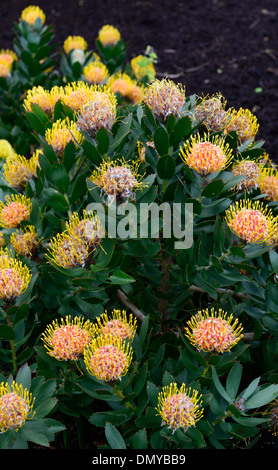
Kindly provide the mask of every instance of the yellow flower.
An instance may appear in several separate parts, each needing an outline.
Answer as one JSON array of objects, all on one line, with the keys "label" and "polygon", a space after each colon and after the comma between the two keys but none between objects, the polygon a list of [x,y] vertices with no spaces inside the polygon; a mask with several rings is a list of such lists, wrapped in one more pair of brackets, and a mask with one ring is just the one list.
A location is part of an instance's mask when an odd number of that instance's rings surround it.
[{"label": "yellow flower", "polygon": [[66,319],[62,318],[61,321],[55,320],[50,324],[42,334],[42,339],[49,355],[56,358],[58,360],[72,360],[74,361],[79,359],[83,354],[85,349],[89,344],[93,338],[93,325],[89,320],[85,320],[83,317],[75,316],[72,320],[71,316],[66,316]]},{"label": "yellow flower", "polygon": [[217,312],[213,308],[200,311],[188,321],[188,325],[185,329],[185,334],[193,345],[197,348],[198,351],[202,350],[206,352],[209,351],[215,351],[221,353],[229,350],[236,345],[243,335],[243,329],[236,318],[233,322],[233,316],[232,314],[227,317],[227,313],[220,308]]},{"label": "yellow flower", "polygon": [[225,109],[226,102],[220,92],[219,93],[210,97],[209,96],[202,99],[201,103],[197,105],[194,113],[194,117],[197,122],[201,122],[206,127],[208,131],[218,132],[223,130],[227,123],[229,117],[229,113]]},{"label": "yellow flower", "polygon": [[262,194],[267,194],[266,198],[270,201],[278,201],[278,171],[270,168],[266,168],[268,169],[263,169],[260,174],[258,179],[258,183],[260,190]]},{"label": "yellow flower", "polygon": [[69,235],[75,237],[79,239],[92,250],[93,249],[100,244],[102,239],[105,234],[105,230],[101,223],[100,219],[92,213],[84,211],[82,220],[76,212],[74,212],[69,222],[66,222],[66,230]]},{"label": "yellow flower", "polygon": [[21,12],[21,14],[20,21],[25,20],[29,25],[33,26],[37,18],[41,19],[42,24],[46,23],[45,22],[46,17],[42,9],[37,6],[33,6],[31,5],[27,7]]},{"label": "yellow flower", "polygon": [[148,76],[149,80],[153,80],[155,77],[156,73],[155,68],[152,61],[149,61],[148,58],[142,55],[139,55],[131,59],[131,70],[136,79],[139,80],[143,79],[146,76]]},{"label": "yellow flower", "polygon": [[180,84],[176,84],[172,81],[164,78],[161,80],[155,80],[146,88],[146,92],[144,97],[144,101],[149,107],[156,118],[164,120],[167,119],[170,114],[172,114],[176,117],[181,116],[182,108],[185,102],[185,88]]},{"label": "yellow flower", "polygon": [[19,155],[15,154],[11,157],[7,158],[3,166],[3,175],[9,185],[16,189],[20,191],[24,190],[27,182],[29,180],[36,175],[36,165],[34,169],[34,160],[25,158],[26,157]]},{"label": "yellow flower", "polygon": [[268,165],[266,166],[273,169],[277,169],[277,164],[274,163],[270,158],[268,154],[264,151],[263,156],[262,154],[259,158],[259,162],[264,165]]},{"label": "yellow flower", "polygon": [[120,338],[123,340],[127,339],[132,341],[136,332],[137,320],[131,315],[129,315],[129,319],[127,319],[127,315],[125,310],[119,310],[115,309],[112,311],[112,315],[108,316],[107,310],[101,316],[96,318],[97,322],[97,326],[95,326],[95,334],[105,335],[109,335]]},{"label": "yellow flower", "polygon": [[115,121],[116,117],[116,110],[117,102],[115,97],[109,90],[103,87],[103,91],[96,91],[92,92],[91,97],[81,108],[77,116],[77,120],[76,125],[78,130],[87,132],[89,135],[94,137],[100,128],[104,128],[108,131],[110,131]]},{"label": "yellow flower", "polygon": [[84,76],[86,80],[89,84],[95,84],[99,85],[103,84],[109,75],[109,73],[108,69],[105,64],[99,61],[93,61],[84,67],[83,72]]},{"label": "yellow flower", "polygon": [[182,427],[185,433],[189,427],[194,426],[198,420],[200,420],[203,415],[203,410],[200,403],[203,395],[198,395],[198,391],[196,390],[191,391],[191,388],[186,389],[184,382],[179,389],[176,383],[172,383],[168,386],[164,386],[158,397],[158,405],[157,410],[162,419],[162,426],[166,424],[173,432]]},{"label": "yellow flower", "polygon": [[12,429],[16,431],[23,426],[26,420],[30,420],[35,414],[33,411],[34,399],[27,389],[26,387],[24,390],[22,384],[17,384],[14,380],[10,386],[8,383],[2,382],[0,385],[0,431],[3,432]]},{"label": "yellow flower", "polygon": [[259,125],[256,117],[252,114],[250,110],[241,108],[238,111],[234,109],[229,110],[229,119],[225,129],[225,133],[228,134],[233,131],[236,131],[239,140],[241,144],[249,140],[253,141],[258,131]]},{"label": "yellow flower", "polygon": [[121,35],[118,29],[110,25],[105,25],[99,30],[98,34],[98,38],[97,38],[104,47],[108,46],[109,45],[113,47],[118,43],[121,38]]},{"label": "yellow flower", "polygon": [[38,245],[38,237],[34,226],[29,225],[22,228],[23,234],[17,231],[12,234],[10,238],[10,241],[14,248],[15,252],[25,257],[32,256],[37,249]]},{"label": "yellow flower", "polygon": [[0,65],[2,65],[6,66],[9,70],[11,70],[13,63],[13,62],[17,60],[17,56],[15,52],[11,50],[7,49],[4,49],[0,50]]},{"label": "yellow flower", "polygon": [[49,248],[48,252],[46,256],[51,260],[55,262],[59,266],[66,268],[76,267],[79,266],[84,267],[87,259],[89,255],[89,249],[88,244],[83,241],[80,237],[74,236],[71,233],[63,232],[61,234],[57,234],[49,243]]},{"label": "yellow flower", "polygon": [[10,251],[1,249],[0,254],[0,298],[5,301],[10,302],[14,300],[22,293],[26,290],[28,286],[31,279],[31,274],[27,266],[23,265],[21,261],[13,257],[12,253]]},{"label": "yellow flower", "polygon": [[138,85],[134,83],[129,89],[127,94],[126,97],[130,102],[134,104],[138,104],[143,101],[144,96],[145,92],[145,87],[142,85]]},{"label": "yellow flower", "polygon": [[52,127],[47,129],[45,135],[46,142],[51,146],[56,154],[61,157],[63,155],[66,145],[71,141],[73,141],[76,147],[81,143],[83,138],[82,135],[77,128],[75,122],[71,121],[67,118],[63,120],[59,119],[53,123]]},{"label": "yellow flower", "polygon": [[135,190],[142,189],[143,183],[139,181],[138,167],[140,163],[127,164],[124,159],[121,160],[105,161],[100,165],[99,169],[94,171],[90,178],[91,181],[97,186],[101,188],[108,203],[109,204],[116,200],[119,204],[129,199],[135,199]]},{"label": "yellow flower", "polygon": [[0,63],[0,77],[4,78],[8,78],[10,76],[11,70],[7,65],[3,64]]},{"label": "yellow flower", "polygon": [[77,112],[81,109],[81,107],[93,97],[96,91],[101,91],[101,88],[97,85],[90,85],[82,81],[76,82],[78,83],[73,82],[65,86],[65,92],[63,98],[62,96],[62,101],[74,111]]},{"label": "yellow flower", "polygon": [[112,75],[111,75],[107,82],[107,85],[113,93],[120,93],[121,97],[127,97],[129,93],[135,83],[129,75],[124,72],[118,72]]},{"label": "yellow flower", "polygon": [[81,50],[85,51],[87,49],[88,45],[85,39],[81,36],[76,35],[74,36],[68,36],[64,42],[63,48],[67,55],[68,54],[73,50]]},{"label": "yellow flower", "polygon": [[264,208],[263,204],[258,201],[242,200],[237,201],[226,210],[226,221],[231,231],[244,241],[246,243],[262,243],[271,239],[276,231],[278,226],[277,217],[272,216],[272,211],[267,208]]},{"label": "yellow flower", "polygon": [[9,194],[6,198],[6,203],[0,200],[0,226],[7,228],[14,228],[19,226],[21,222],[29,219],[31,212],[32,206],[30,198],[23,195],[15,195],[9,196]]},{"label": "yellow flower", "polygon": [[32,112],[32,104],[35,104],[41,107],[41,108],[46,114],[51,115],[53,108],[49,91],[44,89],[42,86],[36,86],[28,90],[25,98],[23,102],[23,105],[26,111]]},{"label": "yellow flower", "polygon": [[12,157],[14,154],[15,153],[13,148],[10,143],[6,140],[4,139],[0,139],[0,160],[3,159],[7,159],[8,157]]},{"label": "yellow flower", "polygon": [[235,177],[238,176],[245,176],[245,178],[236,185],[235,189],[239,191],[249,190],[255,188],[257,188],[258,184],[258,180],[262,167],[260,163],[253,161],[248,158],[245,159],[237,162],[236,161],[232,168],[232,171]]},{"label": "yellow flower", "polygon": [[190,167],[202,175],[207,175],[224,169],[230,161],[232,157],[232,151],[229,147],[229,145],[225,143],[225,139],[217,135],[211,136],[204,134],[203,138],[199,133],[196,136],[192,137],[191,141],[187,141],[182,149],[180,147],[180,155],[183,161]]},{"label": "yellow flower", "polygon": [[108,382],[120,379],[126,374],[131,363],[133,354],[129,342],[125,342],[120,338],[110,335],[100,335],[92,340],[89,346],[85,349],[84,356],[84,360],[87,371],[93,376],[102,381]]}]

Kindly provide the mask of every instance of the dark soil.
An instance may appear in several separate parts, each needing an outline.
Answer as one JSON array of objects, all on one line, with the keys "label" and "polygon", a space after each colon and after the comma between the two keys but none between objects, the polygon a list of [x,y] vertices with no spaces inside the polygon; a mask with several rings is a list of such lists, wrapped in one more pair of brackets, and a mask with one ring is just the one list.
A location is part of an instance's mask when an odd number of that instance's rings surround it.
[{"label": "dark soil", "polygon": [[221,92],[227,101],[227,107],[248,108],[257,116],[260,126],[257,138],[265,140],[264,148],[272,160],[278,162],[277,146],[278,142],[277,90],[278,68],[278,0],[120,0],[38,0],[34,2],[23,0],[1,0],[0,17],[2,27],[0,31],[0,48],[12,47],[13,36],[12,31],[13,24],[20,16],[22,9],[31,4],[39,5],[46,14],[48,24],[53,24],[55,37],[60,47],[68,35],[81,34],[87,41],[92,50],[99,30],[104,24],[111,24],[119,29],[125,42],[129,43],[127,59],[144,52],[147,45],[151,45],[158,56],[157,71],[157,79],[166,76],[185,85],[188,94],[210,94]]}]

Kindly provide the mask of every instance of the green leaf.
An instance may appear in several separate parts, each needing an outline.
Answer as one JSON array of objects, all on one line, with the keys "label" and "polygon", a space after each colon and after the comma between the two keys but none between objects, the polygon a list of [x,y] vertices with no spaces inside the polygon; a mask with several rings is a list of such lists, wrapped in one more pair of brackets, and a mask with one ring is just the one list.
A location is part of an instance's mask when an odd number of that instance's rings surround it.
[{"label": "green leaf", "polygon": [[170,180],[168,179],[172,179],[175,174],[176,165],[175,160],[172,156],[168,155],[165,155],[160,158],[159,159],[157,165],[157,171],[160,178]]},{"label": "green leaf", "polygon": [[82,144],[85,154],[89,160],[93,163],[98,166],[101,163],[102,159],[102,158],[97,149],[92,143],[86,140],[82,143]]},{"label": "green leaf", "polygon": [[132,450],[133,449],[148,449],[148,445],[146,429],[144,428],[140,430],[130,438],[130,442]]},{"label": "green leaf", "polygon": [[7,325],[3,324],[1,325],[0,326],[0,338],[6,340],[11,340],[15,339],[15,334],[13,328]]},{"label": "green leaf", "polygon": [[173,131],[171,135],[170,143],[175,146],[179,144],[182,139],[188,135],[191,131],[191,122],[189,117],[187,116],[183,116],[185,117],[180,118],[176,123]]},{"label": "green leaf", "polygon": [[31,112],[26,112],[25,114],[32,127],[35,131],[37,133],[43,136],[45,135],[45,126],[43,122],[33,113]]},{"label": "green leaf", "polygon": [[168,134],[164,128],[160,127],[156,129],[154,136],[154,144],[159,156],[162,157],[163,155],[167,155],[169,151],[169,138]]},{"label": "green leaf", "polygon": [[36,420],[41,419],[47,416],[53,409],[56,405],[57,404],[57,400],[54,396],[53,398],[49,398],[43,402],[36,408],[36,412],[33,419]]},{"label": "green leaf", "polygon": [[270,250],[269,253],[270,260],[272,268],[274,273],[278,274],[278,253],[276,251],[272,250]]},{"label": "green leaf", "polygon": [[241,380],[243,368],[241,364],[238,362],[233,366],[228,375],[226,383],[226,390],[228,395],[233,399],[235,399],[237,395],[239,387]]},{"label": "green leaf", "polygon": [[201,193],[203,197],[209,198],[217,196],[222,192],[224,185],[223,181],[219,179],[220,180],[215,180],[211,182],[205,186]]},{"label": "green leaf", "polygon": [[64,165],[58,163],[54,163],[52,166],[50,171],[53,182],[58,189],[63,193],[67,193],[69,188],[69,185],[70,181],[68,173]]},{"label": "green leaf", "polygon": [[257,393],[249,398],[245,403],[244,406],[245,410],[247,410],[257,408],[265,405],[269,403],[275,399],[278,395],[278,385],[276,384],[272,384],[261,390]]},{"label": "green leaf", "polygon": [[125,442],[117,428],[110,423],[106,423],[105,430],[105,435],[107,440],[109,444],[112,449],[126,449],[126,446]]},{"label": "green leaf", "polygon": [[47,204],[55,210],[62,212],[67,212],[69,208],[69,207],[68,203],[62,194],[53,188],[46,188],[43,193],[44,195],[46,204]]},{"label": "green leaf", "polygon": [[118,130],[116,134],[110,147],[110,151],[112,152],[116,150],[128,134],[130,131],[131,124],[132,120],[132,114],[129,114],[129,115],[123,118],[123,121]]},{"label": "green leaf", "polygon": [[16,381],[18,384],[22,384],[23,389],[27,388],[28,392],[30,390],[31,382],[31,370],[27,363],[18,370],[16,377]]},{"label": "green leaf", "polygon": [[71,141],[69,141],[65,147],[63,161],[65,167],[67,171],[70,171],[76,161],[76,148],[74,143],[71,139]]},{"label": "green leaf", "polygon": [[45,435],[41,434],[36,431],[34,431],[25,426],[22,426],[19,430],[20,435],[23,439],[44,447],[49,447],[49,442]]},{"label": "green leaf", "polygon": [[97,148],[98,152],[102,155],[107,153],[109,148],[110,142],[109,134],[105,128],[100,128],[96,135],[96,139],[98,142]]},{"label": "green leaf", "polygon": [[126,283],[135,282],[135,279],[122,271],[123,270],[117,269],[114,272],[108,279],[112,284],[124,284]]},{"label": "green leaf", "polygon": [[224,388],[221,383],[218,377],[215,367],[212,365],[211,365],[213,381],[216,388],[222,397],[229,403],[233,402],[232,401],[231,397],[229,396]]}]

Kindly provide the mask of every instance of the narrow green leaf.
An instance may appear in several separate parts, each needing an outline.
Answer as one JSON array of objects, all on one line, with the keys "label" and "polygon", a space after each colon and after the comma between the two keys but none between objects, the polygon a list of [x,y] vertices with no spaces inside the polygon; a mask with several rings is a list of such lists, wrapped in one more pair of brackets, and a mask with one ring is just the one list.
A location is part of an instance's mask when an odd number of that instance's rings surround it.
[{"label": "narrow green leaf", "polygon": [[115,426],[114,427],[111,423],[107,422],[105,428],[105,435],[107,440],[109,444],[112,449],[126,449],[126,445],[125,442],[120,433]]},{"label": "narrow green leaf", "polygon": [[223,386],[222,385],[218,377],[215,367],[212,365],[211,365],[213,381],[216,388],[220,394],[228,403],[232,403],[233,400],[231,398],[227,393]]}]

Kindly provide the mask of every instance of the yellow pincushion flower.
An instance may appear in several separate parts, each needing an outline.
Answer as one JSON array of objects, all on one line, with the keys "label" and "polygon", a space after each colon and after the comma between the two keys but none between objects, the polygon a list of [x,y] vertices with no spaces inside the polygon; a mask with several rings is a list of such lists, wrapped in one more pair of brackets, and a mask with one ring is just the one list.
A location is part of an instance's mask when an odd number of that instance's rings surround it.
[{"label": "yellow pincushion flower", "polygon": [[243,327],[239,324],[237,319],[234,319],[232,314],[227,317],[227,313],[220,308],[216,312],[213,308],[209,309],[207,308],[199,312],[189,320],[185,329],[185,335],[196,348],[198,351],[202,350],[206,352],[211,351],[215,351],[219,353],[222,353],[229,350],[236,345],[243,335]]},{"label": "yellow pincushion flower", "polygon": [[36,175],[36,165],[34,165],[34,159],[28,159],[23,156],[15,154],[11,157],[7,158],[3,166],[3,175],[9,185],[18,190],[23,191],[26,185],[27,181],[31,179],[32,177]]},{"label": "yellow pincushion flower", "polygon": [[149,107],[156,118],[164,120],[167,119],[170,114],[172,114],[176,117],[180,117],[182,112],[182,108],[185,102],[185,88],[180,84],[176,84],[172,81],[164,78],[161,80],[156,80],[146,87],[146,93],[145,91],[144,101]]},{"label": "yellow pincushion flower", "polygon": [[84,267],[87,259],[89,255],[89,249],[88,244],[84,242],[81,238],[72,234],[72,233],[63,232],[60,234],[58,234],[50,240],[49,247],[47,255],[46,253],[47,258],[55,262],[59,266],[66,268],[76,267],[79,266]]},{"label": "yellow pincushion flower", "polygon": [[23,102],[23,105],[26,111],[28,111],[32,112],[32,104],[35,104],[41,107],[44,112],[49,115],[51,115],[53,108],[49,91],[44,89],[42,86],[36,86],[28,90],[25,98]]},{"label": "yellow pincushion flower", "polygon": [[78,112],[86,102],[88,102],[96,91],[101,91],[98,85],[90,85],[82,81],[76,83],[74,82],[70,83],[65,86],[65,92],[62,98],[63,103],[70,107],[73,111]]},{"label": "yellow pincushion flower", "polygon": [[86,212],[84,209],[82,218],[79,217],[78,213],[74,212],[69,222],[66,222],[66,230],[68,234],[79,239],[92,250],[93,249],[100,244],[105,233],[104,227],[103,227],[99,218],[91,212]]},{"label": "yellow pincushion flower", "polygon": [[226,210],[226,221],[231,231],[246,243],[262,243],[267,241],[272,238],[277,229],[278,223],[277,217],[272,216],[272,211],[265,207],[258,201],[242,200],[237,201]]},{"label": "yellow pincushion flower", "polygon": [[239,140],[241,144],[249,140],[253,141],[258,131],[259,125],[256,116],[253,115],[249,109],[240,108],[238,111],[234,109],[229,110],[229,119],[225,129],[225,133],[228,134],[233,131],[236,131]]},{"label": "yellow pincushion flower", "polygon": [[76,126],[76,123],[67,118],[63,120],[59,119],[53,123],[52,127],[47,129],[45,135],[46,142],[51,146],[56,154],[60,157],[63,155],[66,145],[71,141],[73,141],[76,147],[82,142],[83,138],[82,134],[79,131]]},{"label": "yellow pincushion flower", "polygon": [[118,29],[112,26],[107,24],[108,25],[105,25],[100,29],[98,34],[98,38],[97,38],[104,47],[108,46],[108,45],[113,47],[118,43],[121,38],[121,35]]},{"label": "yellow pincushion flower", "polygon": [[0,64],[0,77],[4,78],[8,78],[9,77],[11,73],[11,69],[6,65],[4,64]]},{"label": "yellow pincushion flower", "polygon": [[126,374],[132,360],[133,353],[129,342],[125,342],[121,338],[110,335],[100,335],[93,339],[89,346],[85,349],[84,356],[84,360],[87,371],[93,376],[100,380],[107,382],[119,380]]},{"label": "yellow pincushion flower", "polygon": [[103,84],[108,77],[109,73],[108,69],[105,64],[99,61],[93,61],[84,67],[83,72],[85,79],[89,84],[95,84],[99,85]]},{"label": "yellow pincushion flower", "polygon": [[115,121],[116,117],[116,110],[117,102],[115,97],[108,88],[104,87],[101,89],[104,91],[96,91],[92,92],[90,98],[81,108],[77,116],[78,118],[76,124],[78,130],[87,132],[90,136],[94,137],[100,128],[104,128],[109,131],[110,131]]},{"label": "yellow pincushion flower", "polygon": [[12,253],[7,250],[1,249],[0,254],[0,298],[5,301],[8,302],[14,301],[20,294],[26,290],[28,286],[31,279],[31,274],[27,266],[23,265],[21,261],[13,257]]},{"label": "yellow pincushion flower", "polygon": [[235,177],[238,176],[245,176],[245,178],[236,185],[235,189],[239,191],[250,190],[254,188],[257,188],[258,184],[258,179],[263,165],[259,163],[248,158],[235,162],[232,168],[232,171]]},{"label": "yellow pincushion flower", "polygon": [[68,54],[73,50],[81,50],[85,51],[87,49],[88,45],[86,41],[83,37],[78,35],[73,36],[69,35],[64,42],[63,47],[66,54]]},{"label": "yellow pincushion flower", "polygon": [[194,117],[197,122],[201,122],[206,127],[209,132],[217,132],[222,131],[225,127],[227,123],[229,117],[229,113],[225,109],[226,102],[220,92],[217,94],[212,96],[208,96],[202,99],[201,103],[196,106],[194,113]]},{"label": "yellow pincushion flower", "polygon": [[14,151],[13,147],[11,145],[8,141],[4,139],[0,139],[0,160],[2,159],[6,159],[13,156],[15,152]]},{"label": "yellow pincushion flower", "polygon": [[224,138],[217,136],[210,136],[205,134],[201,137],[199,133],[185,143],[183,148],[180,148],[180,155],[182,159],[188,166],[204,176],[224,169],[228,164],[232,157],[232,151],[226,143]]},{"label": "yellow pincushion flower", "polygon": [[15,252],[22,256],[27,257],[32,256],[36,251],[38,247],[38,237],[34,226],[28,225],[23,228],[21,232],[17,230],[10,236],[10,241],[14,248]]},{"label": "yellow pincushion flower", "polygon": [[146,76],[148,76],[149,80],[153,80],[155,78],[156,74],[155,68],[152,61],[151,61],[146,57],[142,55],[139,55],[131,59],[131,70],[136,79],[139,80],[143,79]]},{"label": "yellow pincushion flower", "polygon": [[71,316],[67,316],[59,321],[55,319],[45,330],[42,335],[42,339],[49,355],[60,361],[62,360],[66,361],[68,360],[77,361],[84,353],[85,349],[93,339],[93,325],[89,320],[85,320],[83,317],[75,316],[72,320]]},{"label": "yellow pincushion flower", "polygon": [[123,98],[127,96],[134,85],[136,84],[129,75],[124,72],[118,72],[112,75],[111,75],[107,82],[107,85],[113,93],[120,93],[120,94]]},{"label": "yellow pincushion flower", "polygon": [[0,52],[0,65],[3,65],[6,66],[10,71],[12,67],[14,61],[17,61],[17,56],[15,52],[11,50],[7,49],[1,49]]},{"label": "yellow pincushion flower", "polygon": [[260,190],[262,194],[267,194],[266,198],[270,201],[278,201],[278,171],[270,168],[267,168],[262,170],[260,174],[258,179],[258,183]]},{"label": "yellow pincushion flower", "polygon": [[34,399],[27,389],[26,387],[24,390],[22,384],[17,384],[14,380],[10,386],[8,383],[2,382],[0,385],[0,429],[1,433],[11,429],[16,431],[23,426],[26,421],[31,419],[35,414],[33,411]]},{"label": "yellow pincushion flower", "polygon": [[94,329],[96,335],[110,335],[114,337],[118,337],[123,340],[127,339],[130,341],[132,341],[136,332],[137,320],[131,315],[129,315],[129,320],[125,310],[120,310],[114,309],[109,317],[106,310],[101,316],[96,318],[97,322],[97,325],[95,325],[95,331]]},{"label": "yellow pincushion flower", "polygon": [[191,388],[186,389],[184,382],[179,389],[176,383],[172,383],[168,386],[164,386],[158,397],[158,405],[156,409],[163,420],[162,425],[167,425],[172,430],[173,434],[177,429],[182,428],[186,432],[190,426],[194,426],[198,420],[200,420],[203,415],[203,409],[201,406],[202,395],[199,395],[198,390],[191,390]]},{"label": "yellow pincushion flower", "polygon": [[42,24],[46,23],[45,22],[46,17],[42,9],[37,6],[29,5],[31,6],[26,7],[21,13],[20,21],[21,20],[22,22],[22,20],[26,21],[29,25],[33,26],[38,17],[39,18],[41,19]]},{"label": "yellow pincushion flower", "polygon": [[5,197],[6,203],[0,200],[0,226],[7,228],[14,228],[19,226],[21,222],[29,219],[31,212],[32,206],[30,198],[23,195],[9,195]]}]

